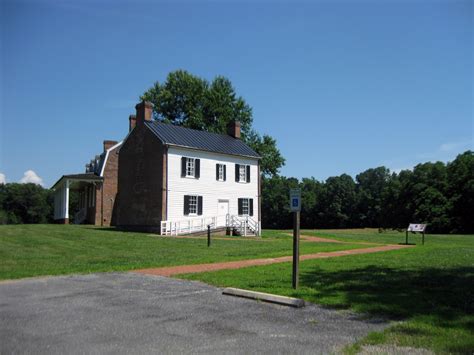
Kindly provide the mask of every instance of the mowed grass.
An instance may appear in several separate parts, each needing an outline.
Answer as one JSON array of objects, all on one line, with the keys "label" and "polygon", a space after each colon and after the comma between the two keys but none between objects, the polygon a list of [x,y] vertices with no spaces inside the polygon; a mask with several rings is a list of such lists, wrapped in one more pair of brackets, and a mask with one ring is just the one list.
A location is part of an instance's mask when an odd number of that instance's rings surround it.
[{"label": "mowed grass", "polygon": [[[388,344],[431,349],[437,353],[449,353],[472,354],[474,350],[474,236],[440,235],[426,235],[425,246],[421,246],[421,236],[410,234],[408,243],[417,243],[414,248],[371,254],[304,261],[300,263],[300,288],[296,291],[291,288],[291,263],[278,264],[235,270],[230,270],[181,276],[188,279],[199,280],[218,286],[230,286],[302,298],[312,302],[342,310],[348,309],[374,316],[385,318],[394,323],[382,333],[374,333],[345,350],[356,353],[365,344]],[[375,230],[311,230],[301,234],[332,238],[348,242],[405,243],[405,234],[396,232],[379,233]]]},{"label": "mowed grass", "polygon": [[[123,271],[144,268],[217,262],[291,255],[292,251],[291,238],[277,231],[270,231],[260,239],[226,238],[220,237],[212,240],[211,248],[208,248],[206,238],[195,239],[165,238],[144,233],[121,232],[111,229],[88,226],[62,225],[12,225],[8,226],[0,226],[0,279],[13,279],[36,276],[115,271]],[[345,245],[306,243],[300,248],[303,254],[350,249],[362,247],[358,245]]]}]

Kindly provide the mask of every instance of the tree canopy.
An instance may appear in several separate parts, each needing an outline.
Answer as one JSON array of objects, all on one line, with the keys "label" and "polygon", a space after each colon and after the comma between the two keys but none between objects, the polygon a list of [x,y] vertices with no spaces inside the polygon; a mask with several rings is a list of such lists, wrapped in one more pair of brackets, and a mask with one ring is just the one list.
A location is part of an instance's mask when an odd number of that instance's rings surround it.
[{"label": "tree canopy", "polygon": [[261,171],[264,176],[272,176],[278,174],[279,169],[284,165],[285,161],[277,147],[275,139],[266,134],[262,136],[252,128],[253,120],[252,109],[241,96],[238,96],[230,80],[222,76],[217,76],[210,82],[183,70],[178,70],[168,74],[167,78],[163,83],[157,82],[139,98],[154,103],[154,118],[161,121],[186,127],[218,133],[226,133],[228,124],[233,121],[240,121],[242,139],[258,153],[262,156],[261,165]]},{"label": "tree canopy", "polygon": [[265,178],[262,187],[263,199],[262,203],[263,217],[262,223],[264,228],[292,228],[291,216],[288,205],[288,190],[299,186],[302,190],[302,201],[301,224],[302,228],[353,228],[364,227],[387,228],[406,228],[409,223],[428,223],[428,232],[435,233],[455,232],[460,233],[474,233],[474,220],[471,215],[474,210],[474,152],[467,151],[448,164],[440,162],[419,164],[412,170],[404,170],[398,173],[391,173],[385,166],[369,169],[357,175],[355,179],[345,174],[327,179],[321,182],[313,178],[305,178],[300,181],[294,178],[279,177]]},{"label": "tree canopy", "polygon": [[0,184],[0,224],[37,223],[47,223],[52,221],[52,212],[53,200],[52,191],[44,188],[39,185],[31,183],[26,184],[12,183]]}]

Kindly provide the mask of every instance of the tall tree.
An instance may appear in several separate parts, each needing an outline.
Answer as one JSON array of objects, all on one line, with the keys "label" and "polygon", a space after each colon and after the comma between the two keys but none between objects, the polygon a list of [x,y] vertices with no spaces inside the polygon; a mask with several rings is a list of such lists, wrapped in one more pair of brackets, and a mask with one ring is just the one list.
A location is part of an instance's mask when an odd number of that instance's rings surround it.
[{"label": "tall tree", "polygon": [[356,176],[357,188],[357,202],[358,221],[360,226],[375,227],[381,226],[382,221],[383,195],[387,187],[390,177],[390,171],[385,167],[380,167],[373,169],[369,169],[361,173]]},{"label": "tall tree", "polygon": [[275,139],[267,135],[261,136],[252,129],[253,117],[251,108],[242,97],[238,96],[230,80],[222,76],[217,76],[211,83],[184,70],[178,70],[168,74],[165,82],[161,83],[157,82],[139,98],[154,103],[154,117],[158,120],[195,129],[218,133],[226,133],[228,124],[235,120],[240,121],[242,138],[247,143],[258,153],[262,156],[261,167],[262,174],[267,177],[275,175],[284,164],[285,160],[277,148]]},{"label": "tall tree", "polygon": [[354,220],[356,200],[356,185],[352,177],[346,174],[335,177],[331,177],[326,180],[317,208],[320,220],[323,224],[324,227],[341,228],[345,228],[354,226]]},{"label": "tall tree", "polygon": [[473,216],[474,212],[474,152],[470,151],[466,151],[465,153],[458,155],[454,161],[447,165],[448,194],[450,197],[450,204],[451,226],[452,230],[465,233],[474,233],[474,220]]}]

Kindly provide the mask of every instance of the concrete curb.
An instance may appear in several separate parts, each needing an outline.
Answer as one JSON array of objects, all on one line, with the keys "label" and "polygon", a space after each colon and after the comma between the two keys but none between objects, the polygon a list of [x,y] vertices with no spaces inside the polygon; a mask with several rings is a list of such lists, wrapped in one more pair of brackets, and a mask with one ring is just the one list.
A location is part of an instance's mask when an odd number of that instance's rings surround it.
[{"label": "concrete curb", "polygon": [[306,306],[304,300],[300,299],[271,294],[240,289],[234,288],[226,288],[222,291],[224,295],[229,295],[246,298],[268,302],[298,308]]}]

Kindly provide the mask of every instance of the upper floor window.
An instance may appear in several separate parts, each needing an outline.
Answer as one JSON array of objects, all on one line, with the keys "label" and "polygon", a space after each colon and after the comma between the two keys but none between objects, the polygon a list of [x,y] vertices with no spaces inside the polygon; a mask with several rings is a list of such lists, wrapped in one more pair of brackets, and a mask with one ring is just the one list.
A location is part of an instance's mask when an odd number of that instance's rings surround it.
[{"label": "upper floor window", "polygon": [[188,157],[182,157],[181,160],[181,177],[188,177],[199,178],[200,176],[200,159]]},{"label": "upper floor window", "polygon": [[235,180],[236,182],[240,182],[249,183],[250,181],[250,165],[247,165],[235,164]]},{"label": "upper floor window", "polygon": [[226,165],[224,164],[216,164],[216,180],[219,181],[226,181]]},{"label": "upper floor window", "polygon": [[195,175],[195,159],[193,158],[187,158],[186,161],[186,176],[189,177],[194,177]]}]

